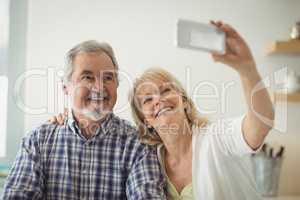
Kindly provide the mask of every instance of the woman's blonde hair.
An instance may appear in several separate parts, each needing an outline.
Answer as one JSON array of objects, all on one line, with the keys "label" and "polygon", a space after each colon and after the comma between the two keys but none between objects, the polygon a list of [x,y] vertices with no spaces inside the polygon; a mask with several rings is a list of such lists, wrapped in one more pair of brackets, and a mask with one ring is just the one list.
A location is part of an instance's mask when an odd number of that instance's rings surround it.
[{"label": "woman's blonde hair", "polygon": [[161,144],[162,140],[156,132],[154,128],[148,128],[144,122],[144,117],[140,110],[140,106],[137,97],[137,90],[140,85],[146,82],[151,82],[155,80],[164,81],[162,82],[170,83],[174,88],[178,92],[179,92],[186,104],[185,112],[188,124],[191,127],[195,126],[202,127],[207,124],[207,119],[200,117],[195,105],[192,100],[187,94],[186,90],[184,89],[182,85],[172,74],[161,68],[151,68],[147,70],[138,78],[134,82],[132,91],[130,92],[129,99],[131,107],[132,116],[139,130],[138,134],[142,142],[150,145],[154,145]]}]

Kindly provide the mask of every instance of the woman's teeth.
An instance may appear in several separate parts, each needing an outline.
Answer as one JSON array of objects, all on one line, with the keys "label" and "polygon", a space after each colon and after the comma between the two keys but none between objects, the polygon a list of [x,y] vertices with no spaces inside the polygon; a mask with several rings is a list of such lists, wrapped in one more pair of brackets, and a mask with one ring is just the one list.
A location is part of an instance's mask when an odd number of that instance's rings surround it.
[{"label": "woman's teeth", "polygon": [[164,107],[166,108],[162,108],[157,114],[156,117],[158,117],[163,114],[163,113],[167,111],[172,110],[172,108],[170,107]]}]

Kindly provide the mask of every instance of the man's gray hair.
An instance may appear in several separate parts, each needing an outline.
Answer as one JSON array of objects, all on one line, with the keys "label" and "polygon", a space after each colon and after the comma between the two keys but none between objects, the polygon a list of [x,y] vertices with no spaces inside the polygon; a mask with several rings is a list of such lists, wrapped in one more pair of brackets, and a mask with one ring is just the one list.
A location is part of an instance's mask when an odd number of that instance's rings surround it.
[{"label": "man's gray hair", "polygon": [[111,46],[107,43],[103,42],[99,42],[95,40],[90,40],[80,43],[68,51],[66,57],[66,64],[64,72],[64,81],[65,83],[69,81],[71,77],[74,70],[74,63],[73,63],[76,56],[81,53],[93,53],[97,52],[101,53],[103,52],[107,54],[110,58],[115,68],[117,77],[117,82],[118,80],[118,64],[115,55]]}]

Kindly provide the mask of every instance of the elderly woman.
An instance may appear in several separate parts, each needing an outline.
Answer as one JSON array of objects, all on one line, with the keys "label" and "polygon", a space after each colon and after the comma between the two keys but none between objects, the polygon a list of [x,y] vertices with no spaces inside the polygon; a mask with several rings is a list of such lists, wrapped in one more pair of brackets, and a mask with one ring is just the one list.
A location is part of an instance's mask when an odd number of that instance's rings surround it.
[{"label": "elderly woman", "polygon": [[219,22],[214,24],[226,33],[226,55],[212,54],[214,60],[219,61],[231,67],[237,71],[240,77],[248,107],[247,113],[241,117],[234,119],[219,120],[221,123],[212,123],[199,116],[194,104],[191,99],[176,78],[166,71],[158,68],[150,69],[145,72],[135,82],[131,96],[131,106],[134,119],[139,129],[140,139],[150,145],[157,145],[159,158],[163,172],[167,180],[167,188],[169,199],[196,199],[217,200],[224,199],[228,200],[255,199],[260,199],[255,189],[255,185],[252,178],[251,167],[246,155],[257,152],[273,124],[274,115],[271,101],[265,87],[255,93],[251,93],[257,84],[262,84],[260,76],[256,68],[255,62],[247,45],[240,35],[229,25]]},{"label": "elderly woman", "polygon": [[[272,104],[267,91],[263,84],[252,55],[246,43],[238,33],[230,26],[221,22],[211,22],[226,33],[226,55],[221,55],[213,53],[212,56],[215,61],[223,63],[231,67],[239,74],[248,107],[248,111],[243,116],[232,119],[220,119],[217,123],[209,122],[199,115],[192,100],[177,79],[165,70],[158,68],[152,68],[143,73],[136,81],[130,96],[130,100],[133,116],[139,130],[140,137],[143,142],[157,147],[157,154],[164,174],[167,181],[167,187],[168,199],[201,200],[236,200],[247,199],[256,200],[261,198],[256,192],[252,174],[252,169],[247,155],[254,153],[258,150],[273,125],[274,115]],[[259,92],[253,92],[258,84],[261,84]],[[54,120],[62,121],[61,115]]]}]

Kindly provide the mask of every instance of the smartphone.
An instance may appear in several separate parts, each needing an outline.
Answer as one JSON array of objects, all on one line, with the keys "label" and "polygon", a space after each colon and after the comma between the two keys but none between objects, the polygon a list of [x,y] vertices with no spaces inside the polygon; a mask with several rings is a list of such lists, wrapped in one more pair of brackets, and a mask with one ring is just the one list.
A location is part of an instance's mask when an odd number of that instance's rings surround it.
[{"label": "smartphone", "polygon": [[224,32],[213,25],[188,20],[180,19],[179,19],[177,23],[177,32],[176,43],[178,47],[183,48],[198,50],[209,52],[216,52],[221,54],[225,54],[225,37],[226,37]]}]

